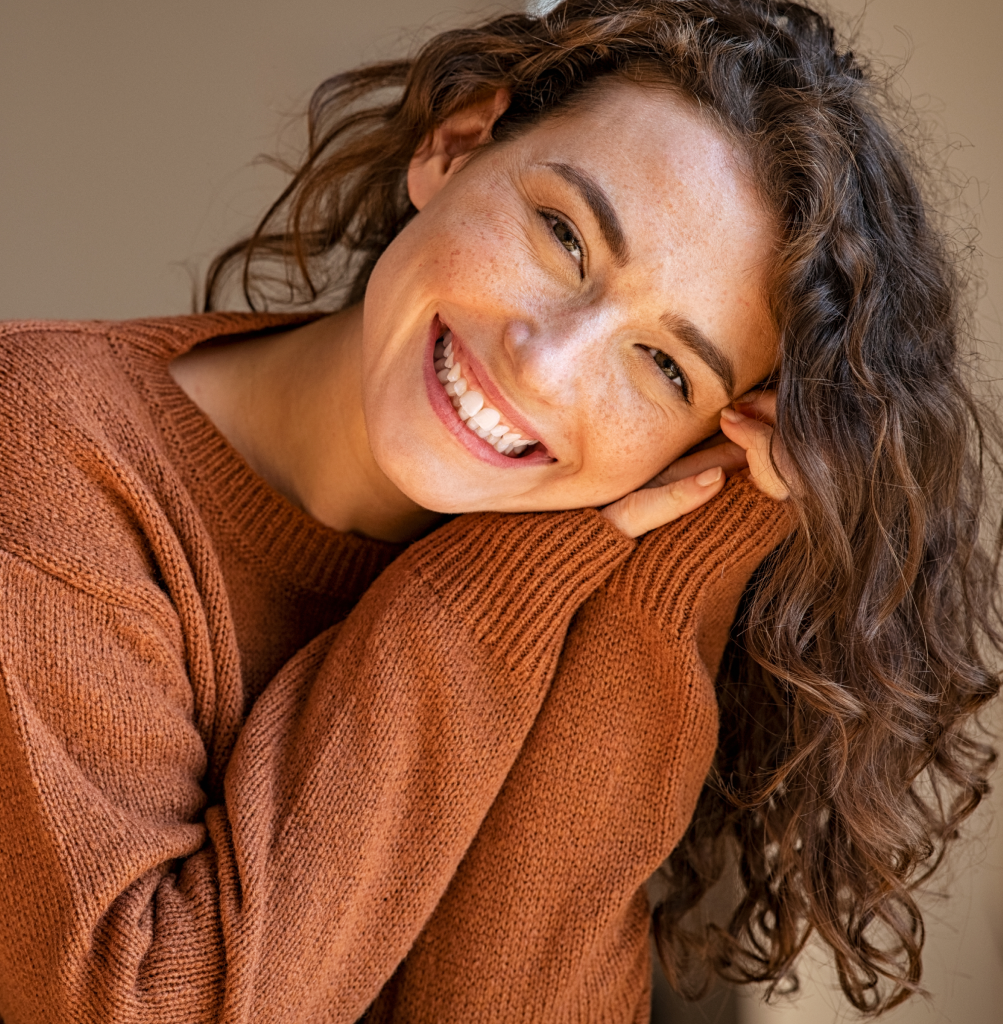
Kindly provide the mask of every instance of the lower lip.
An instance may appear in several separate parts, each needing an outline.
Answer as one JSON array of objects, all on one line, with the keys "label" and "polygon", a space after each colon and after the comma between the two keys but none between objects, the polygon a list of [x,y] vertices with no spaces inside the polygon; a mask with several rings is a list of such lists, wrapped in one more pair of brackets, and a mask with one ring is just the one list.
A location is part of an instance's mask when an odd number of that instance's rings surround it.
[{"label": "lower lip", "polygon": [[428,397],[433,410],[446,428],[466,449],[481,460],[493,465],[505,468],[512,468],[548,464],[555,461],[543,451],[534,451],[517,458],[502,455],[492,446],[472,432],[460,419],[436,375],[434,367],[434,351],[436,342],[444,330],[436,317],[431,325],[426,350],[426,357],[424,365],[424,376]]}]

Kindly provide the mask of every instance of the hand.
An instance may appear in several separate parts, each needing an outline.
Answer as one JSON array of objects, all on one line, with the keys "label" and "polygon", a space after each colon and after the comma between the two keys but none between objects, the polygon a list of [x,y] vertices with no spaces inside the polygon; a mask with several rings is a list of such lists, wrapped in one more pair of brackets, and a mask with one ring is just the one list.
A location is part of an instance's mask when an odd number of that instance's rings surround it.
[{"label": "hand", "polygon": [[[727,477],[740,473],[748,476],[760,490],[777,500],[785,500],[788,490],[770,461],[770,447],[775,419],[775,392],[748,392],[721,413],[721,430],[669,466],[641,488],[602,509],[601,513],[629,538],[637,537],[697,509],[720,492]],[[782,454],[774,446],[774,456],[783,464]]]},{"label": "hand", "polygon": [[734,402],[734,408],[725,408],[721,414],[721,429],[730,440],[743,449],[748,465],[748,476],[760,491],[781,502],[789,497],[789,490],[781,475],[774,466],[775,462],[783,473],[787,463],[786,454],[783,448],[772,436],[776,415],[776,393],[772,391],[747,392]]}]

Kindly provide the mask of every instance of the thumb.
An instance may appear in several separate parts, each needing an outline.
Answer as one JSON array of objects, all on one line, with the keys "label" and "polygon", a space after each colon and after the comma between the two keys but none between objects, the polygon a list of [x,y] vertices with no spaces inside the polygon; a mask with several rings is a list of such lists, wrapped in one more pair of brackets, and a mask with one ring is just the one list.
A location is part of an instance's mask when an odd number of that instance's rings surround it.
[{"label": "thumb", "polygon": [[601,514],[610,520],[626,537],[635,538],[695,510],[719,493],[725,482],[725,472],[718,466],[689,477],[658,487],[648,487],[630,493],[623,498],[601,510]]}]

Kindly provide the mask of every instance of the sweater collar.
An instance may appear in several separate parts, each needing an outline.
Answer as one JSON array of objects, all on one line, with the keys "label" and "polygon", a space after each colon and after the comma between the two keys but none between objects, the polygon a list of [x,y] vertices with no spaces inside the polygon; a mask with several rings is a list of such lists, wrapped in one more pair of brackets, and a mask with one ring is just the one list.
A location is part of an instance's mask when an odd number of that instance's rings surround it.
[{"label": "sweater collar", "polygon": [[391,544],[333,530],[312,518],[258,476],[209,419],[174,381],[168,369],[170,361],[204,341],[227,336],[254,335],[291,328],[318,318],[318,314],[209,313],[191,316],[131,321],[114,325],[112,332],[115,345],[143,394],[200,508],[213,517],[246,558],[285,580],[290,586],[357,599],[379,573],[407,545]]}]

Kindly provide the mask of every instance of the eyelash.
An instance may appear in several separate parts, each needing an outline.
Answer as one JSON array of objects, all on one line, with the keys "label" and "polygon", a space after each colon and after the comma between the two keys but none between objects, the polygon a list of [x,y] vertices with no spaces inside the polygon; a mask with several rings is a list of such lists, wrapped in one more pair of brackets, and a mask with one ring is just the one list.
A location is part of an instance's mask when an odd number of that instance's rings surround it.
[{"label": "eyelash", "polygon": [[[578,264],[580,276],[584,279],[585,263],[585,248],[582,241],[567,221],[558,215],[545,210],[539,210],[539,214],[548,226],[556,239]],[[554,229],[559,225],[566,229],[569,241],[573,242],[578,254],[575,258],[573,251],[564,240],[559,237]]]},{"label": "eyelash", "polygon": [[[689,386],[685,376],[674,360],[665,353],[653,347],[649,347],[648,351],[663,374],[669,381],[679,388],[684,399],[689,403]],[[660,356],[665,361],[659,361]],[[670,370],[674,372],[666,372]]]}]

